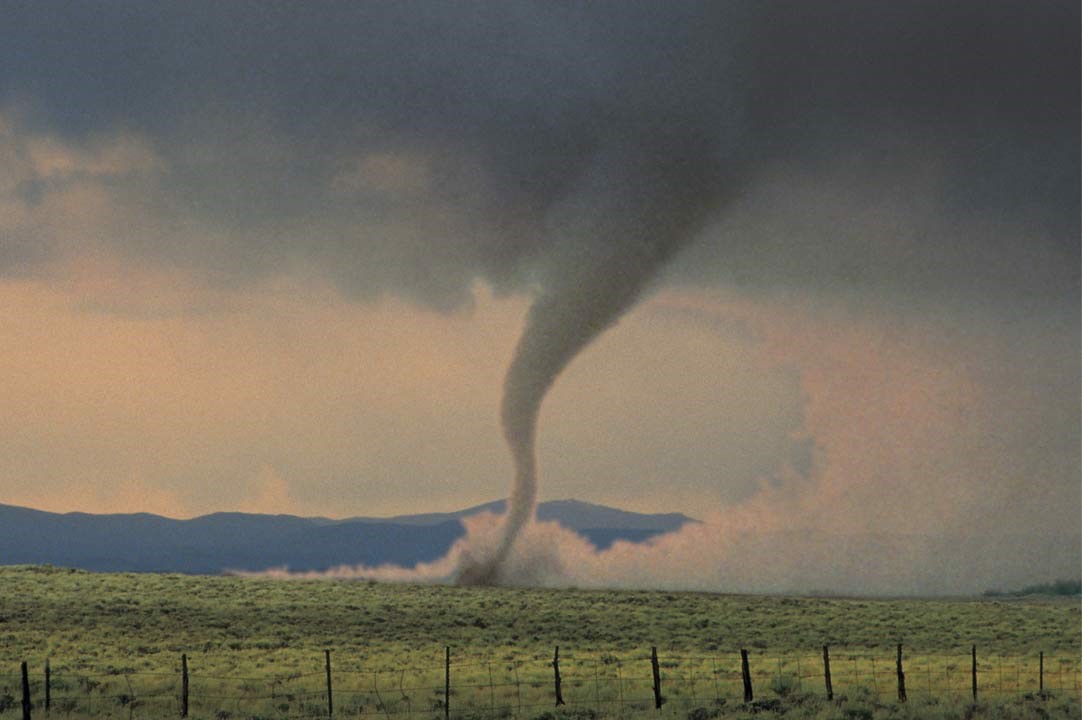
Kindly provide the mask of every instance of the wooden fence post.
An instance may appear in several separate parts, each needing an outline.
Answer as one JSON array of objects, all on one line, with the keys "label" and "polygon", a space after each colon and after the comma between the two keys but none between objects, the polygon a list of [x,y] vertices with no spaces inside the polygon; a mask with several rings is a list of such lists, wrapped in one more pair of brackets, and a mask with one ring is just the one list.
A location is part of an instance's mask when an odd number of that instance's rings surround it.
[{"label": "wooden fence post", "polygon": [[445,673],[445,720],[449,720],[450,716],[450,694],[451,690],[450,671],[451,664],[450,661],[450,647],[446,646]]},{"label": "wooden fence post", "polygon": [[971,666],[972,688],[972,694],[973,702],[976,703],[978,699],[977,659],[976,646],[972,645],[972,662]]},{"label": "wooden fence post", "polygon": [[330,651],[328,648],[325,652],[326,682],[327,686],[328,717],[333,717],[333,698],[332,681],[331,668]]},{"label": "wooden fence post", "polygon": [[516,694],[518,713],[520,716],[522,713],[522,700],[521,687],[518,670],[518,664],[517,662],[513,665],[515,680]]},{"label": "wooden fence post", "polygon": [[558,707],[565,704],[565,702],[562,696],[562,685],[559,667],[559,647],[556,645],[553,662],[555,690],[555,705]]},{"label": "wooden fence post", "polygon": [[830,666],[830,662],[828,646],[824,644],[823,649],[824,677],[827,697],[828,700],[833,701],[833,692]]},{"label": "wooden fence post", "polygon": [[1040,651],[1039,656],[1039,691],[1043,696],[1044,688],[1043,676],[1044,674],[1044,655],[1043,651]]},{"label": "wooden fence post", "polygon": [[655,708],[660,710],[663,703],[661,692],[661,685],[659,669],[659,665],[656,646],[652,647],[651,659],[653,682],[653,689],[655,701]]},{"label": "wooden fence post", "polygon": [[45,664],[45,708],[48,714],[51,707],[51,671],[49,658],[47,658]]},{"label": "wooden fence post", "polygon": [[27,662],[23,661],[21,664],[21,679],[22,701],[22,716],[23,720],[31,720],[31,705]]},{"label": "wooden fence post", "polygon": [[182,654],[181,663],[182,676],[181,699],[181,717],[184,718],[188,717],[189,705],[189,681],[188,668],[186,654]]},{"label": "wooden fence post", "polygon": [[746,649],[741,649],[741,664],[744,692],[744,702],[748,703],[753,701],[753,690],[748,659],[748,653]]},{"label": "wooden fence post", "polygon": [[897,661],[896,666],[898,686],[898,698],[900,702],[906,702],[907,698],[905,683],[905,677],[903,669],[903,647],[900,642],[897,647]]},{"label": "wooden fence post", "polygon": [[600,714],[601,708],[599,684],[598,661],[596,657],[593,662],[595,685],[595,706]]}]

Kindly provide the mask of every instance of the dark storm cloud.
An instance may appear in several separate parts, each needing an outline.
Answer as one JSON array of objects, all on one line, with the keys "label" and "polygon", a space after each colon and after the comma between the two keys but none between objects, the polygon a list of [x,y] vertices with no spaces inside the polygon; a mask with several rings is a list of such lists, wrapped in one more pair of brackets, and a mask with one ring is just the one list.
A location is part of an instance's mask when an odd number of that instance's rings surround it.
[{"label": "dark storm cloud", "polygon": [[[551,230],[569,197],[618,147],[632,165],[666,162],[688,196],[725,192],[737,221],[705,235],[693,275],[752,283],[886,285],[896,291],[1035,293],[1078,298],[1080,13],[1075,1],[750,3],[98,3],[6,2],[0,37],[0,106],[13,113],[20,131],[56,133],[77,144],[110,131],[147,136],[166,165],[153,184],[110,181],[161,221],[159,227],[116,241],[123,249],[173,262],[257,274],[298,262],[313,264],[359,296],[396,291],[442,307],[463,301],[476,277],[510,289],[560,273],[567,254]],[[417,187],[342,184],[365,156],[414,159],[425,171]],[[888,206],[930,191],[935,201],[906,218],[876,217],[838,229],[870,204]],[[826,188],[827,208],[777,207],[776,194],[792,198],[799,188]],[[879,251],[883,236],[900,235],[910,248],[900,257]],[[1008,232],[975,231],[973,218]],[[201,233],[171,231],[193,219]],[[933,169],[913,172],[914,156]],[[786,236],[761,237],[763,226]]]}]

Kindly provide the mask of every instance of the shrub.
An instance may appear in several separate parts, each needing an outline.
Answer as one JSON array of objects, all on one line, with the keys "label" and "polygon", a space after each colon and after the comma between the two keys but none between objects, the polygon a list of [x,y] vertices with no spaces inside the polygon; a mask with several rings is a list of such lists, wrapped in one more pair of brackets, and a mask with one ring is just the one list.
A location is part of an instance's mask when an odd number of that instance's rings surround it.
[{"label": "shrub", "polygon": [[722,712],[721,707],[709,708],[699,707],[690,711],[687,716],[687,720],[712,720],[720,716]]},{"label": "shrub", "polygon": [[796,693],[799,689],[799,682],[794,676],[788,675],[779,675],[772,678],[770,682],[770,690],[782,698],[786,698]]}]

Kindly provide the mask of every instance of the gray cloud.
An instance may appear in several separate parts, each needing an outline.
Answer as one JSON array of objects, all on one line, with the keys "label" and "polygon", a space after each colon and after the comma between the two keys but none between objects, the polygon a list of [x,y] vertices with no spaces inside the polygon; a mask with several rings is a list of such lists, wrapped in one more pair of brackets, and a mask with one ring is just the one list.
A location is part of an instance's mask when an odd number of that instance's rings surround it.
[{"label": "gray cloud", "polygon": [[[112,188],[154,217],[155,226],[115,239],[122,250],[231,276],[258,275],[304,262],[361,297],[397,292],[443,308],[461,303],[477,277],[512,290],[560,273],[562,250],[550,229],[553,215],[613,140],[648,158],[696,148],[742,201],[703,236],[695,264],[677,273],[706,281],[867,287],[894,297],[934,292],[1079,297],[1079,9],[1070,1],[765,3],[326,3],[317,8],[289,3],[6,3],[0,46],[0,105],[16,112],[20,132],[53,132],[77,144],[120,129],[146,137],[165,162],[153,183],[111,178]],[[414,163],[423,177],[410,189],[346,182],[372,156]],[[29,203],[52,187],[41,178],[21,190]],[[715,186],[688,181],[688,196],[715,192]],[[882,248],[899,237],[908,247],[901,255]]]}]

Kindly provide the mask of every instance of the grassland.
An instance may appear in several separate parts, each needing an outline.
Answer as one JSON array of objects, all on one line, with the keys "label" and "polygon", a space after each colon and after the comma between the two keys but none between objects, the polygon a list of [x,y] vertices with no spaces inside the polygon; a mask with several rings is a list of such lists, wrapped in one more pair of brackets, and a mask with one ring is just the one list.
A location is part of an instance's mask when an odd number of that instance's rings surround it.
[{"label": "grassland", "polygon": [[[1076,598],[936,600],[756,597],[695,593],[525,590],[143,574],[97,574],[49,568],[0,567],[0,718],[17,715],[19,662],[29,662],[36,696],[41,694],[41,670],[49,659],[54,700],[51,717],[176,717],[181,655],[186,653],[191,673],[192,717],[293,717],[326,715],[324,650],[332,650],[336,716],[443,717],[444,648],[452,652],[452,717],[493,715],[535,718],[664,716],[703,720],[754,715],[758,717],[1082,717],[1078,689],[1082,642],[1082,608]],[[739,650],[750,651],[758,704],[743,704]],[[652,705],[650,647],[657,647],[666,704],[660,714]],[[979,648],[982,701],[975,712],[969,696],[970,648]],[[910,702],[896,702],[896,644],[903,642]],[[824,700],[821,646],[831,646],[836,703]],[[553,708],[553,648],[559,645],[566,707]],[[1038,658],[1043,651],[1049,699],[1036,694]]]}]

